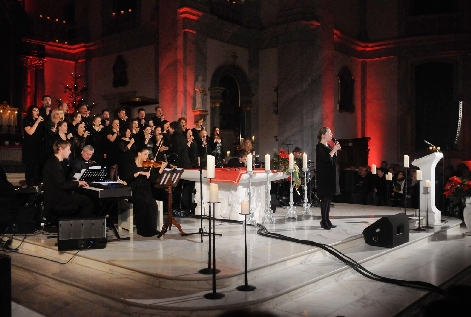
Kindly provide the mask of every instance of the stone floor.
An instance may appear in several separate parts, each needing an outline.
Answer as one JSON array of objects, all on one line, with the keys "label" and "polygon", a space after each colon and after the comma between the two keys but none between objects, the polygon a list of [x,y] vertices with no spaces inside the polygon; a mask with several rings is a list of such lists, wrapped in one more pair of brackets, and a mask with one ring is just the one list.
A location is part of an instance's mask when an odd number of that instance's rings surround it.
[{"label": "stone floor", "polygon": [[[11,247],[18,251],[9,253],[12,258],[12,296],[13,316],[216,316],[222,312],[237,308],[244,308],[268,311],[278,316],[394,316],[425,296],[428,292],[370,280],[357,273],[324,250],[297,242],[305,240],[333,246],[376,274],[392,278],[424,281],[440,286],[471,265],[471,237],[462,234],[468,229],[460,227],[460,220],[446,219],[442,225],[424,232],[410,231],[409,242],[392,249],[369,246],[364,241],[361,231],[381,217],[404,211],[394,208],[341,204],[336,204],[332,211],[333,223],[339,226],[328,231],[319,228],[320,209],[312,208],[313,216],[300,216],[296,219],[285,219],[286,209],[278,209],[275,215],[275,224],[266,224],[266,230],[297,241],[274,239],[258,234],[255,227],[247,226],[247,250],[248,284],[257,287],[253,292],[236,291],[237,286],[245,285],[244,275],[245,265],[244,231],[242,223],[216,221],[216,232],[223,236],[216,236],[216,267],[221,270],[214,283],[211,275],[204,275],[197,272],[208,267],[208,237],[198,235],[181,236],[175,227],[161,238],[143,238],[134,234],[130,240],[115,240],[111,230],[106,248],[57,252],[57,235],[41,231],[34,235],[14,236]],[[186,233],[197,233],[201,225],[200,219],[192,218],[177,218]],[[205,299],[205,294],[224,293],[223,299]],[[208,230],[208,221],[204,219],[202,228]]]}]

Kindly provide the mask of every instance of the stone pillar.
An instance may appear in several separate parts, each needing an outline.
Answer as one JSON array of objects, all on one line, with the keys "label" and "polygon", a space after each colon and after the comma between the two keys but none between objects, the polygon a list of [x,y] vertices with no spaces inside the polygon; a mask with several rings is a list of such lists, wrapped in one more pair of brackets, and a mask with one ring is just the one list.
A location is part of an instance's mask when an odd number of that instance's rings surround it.
[{"label": "stone pillar", "polygon": [[33,93],[34,97],[33,101],[38,106],[42,104],[42,97],[45,93],[46,95],[45,89],[44,66],[45,61],[44,59],[36,58],[32,58],[31,63],[33,67],[34,75],[34,88]]}]

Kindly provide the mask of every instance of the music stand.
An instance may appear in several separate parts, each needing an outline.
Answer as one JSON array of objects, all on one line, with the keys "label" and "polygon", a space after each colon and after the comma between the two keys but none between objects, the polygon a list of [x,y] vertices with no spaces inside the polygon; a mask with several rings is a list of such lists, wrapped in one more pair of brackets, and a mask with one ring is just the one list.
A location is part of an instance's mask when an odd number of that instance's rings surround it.
[{"label": "music stand", "polygon": [[156,238],[159,238],[165,234],[167,230],[171,230],[173,224],[179,231],[181,235],[185,235],[185,232],[181,228],[180,224],[173,218],[172,211],[172,194],[173,188],[177,186],[178,182],[179,181],[184,170],[183,168],[175,168],[173,169],[165,168],[162,172],[159,178],[156,182],[154,186],[157,188],[166,188],[168,195],[168,214],[161,231]]},{"label": "music stand", "polygon": [[91,169],[89,168],[84,171],[81,175],[79,179],[88,182],[92,182],[103,181],[106,179],[107,175],[107,171],[104,169]]}]

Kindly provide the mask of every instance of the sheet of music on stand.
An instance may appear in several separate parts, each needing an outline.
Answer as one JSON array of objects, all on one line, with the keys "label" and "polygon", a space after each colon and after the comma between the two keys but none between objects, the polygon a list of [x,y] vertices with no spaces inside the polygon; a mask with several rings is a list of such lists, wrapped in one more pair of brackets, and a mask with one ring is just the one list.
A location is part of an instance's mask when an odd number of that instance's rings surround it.
[{"label": "sheet of music on stand", "polygon": [[158,184],[162,186],[166,185],[175,184],[179,181],[180,176],[183,172],[183,168],[177,168],[169,169],[171,168],[166,168],[165,167],[164,172],[158,181]]},{"label": "sheet of music on stand", "polygon": [[101,168],[101,166],[92,166],[88,169],[82,169],[80,173],[76,173],[74,176],[75,179],[89,182],[92,181],[104,181],[107,175],[107,174],[106,170]]}]

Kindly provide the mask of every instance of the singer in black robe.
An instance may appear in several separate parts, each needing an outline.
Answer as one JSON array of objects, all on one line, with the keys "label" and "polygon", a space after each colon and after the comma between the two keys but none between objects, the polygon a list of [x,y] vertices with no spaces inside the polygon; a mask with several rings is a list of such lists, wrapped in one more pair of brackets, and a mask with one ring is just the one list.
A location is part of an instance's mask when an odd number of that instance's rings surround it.
[{"label": "singer in black robe", "polygon": [[337,152],[340,148],[340,144],[336,141],[333,148],[327,143],[332,140],[333,135],[329,127],[322,127],[319,131],[317,137],[319,142],[316,146],[316,170],[317,194],[321,201],[321,213],[322,219],[320,224],[323,229],[329,230],[335,227],[331,222],[329,218],[332,196],[336,194],[338,177],[337,176]]}]

